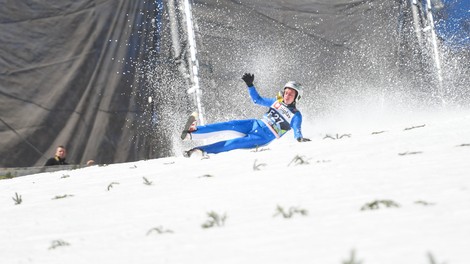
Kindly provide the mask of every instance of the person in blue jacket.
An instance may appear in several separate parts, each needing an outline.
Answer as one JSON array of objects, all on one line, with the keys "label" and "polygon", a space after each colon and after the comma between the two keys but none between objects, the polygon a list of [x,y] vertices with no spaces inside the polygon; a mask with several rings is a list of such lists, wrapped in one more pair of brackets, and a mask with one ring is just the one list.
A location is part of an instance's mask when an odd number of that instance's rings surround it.
[{"label": "person in blue jacket", "polygon": [[282,94],[275,98],[269,98],[261,97],[253,84],[255,74],[245,73],[242,78],[248,87],[248,91],[251,97],[252,101],[256,104],[269,107],[268,111],[259,119],[234,120],[230,121],[197,126],[195,121],[189,126],[184,129],[182,135],[182,140],[195,140],[204,139],[216,136],[227,136],[229,135],[237,137],[211,144],[197,147],[184,152],[184,157],[189,157],[196,152],[204,155],[206,153],[217,153],[224,152],[236,149],[247,149],[259,147],[266,145],[275,139],[281,137],[292,128],[293,130],[295,139],[300,142],[306,142],[311,140],[307,138],[304,138],[301,131],[302,117],[301,113],[296,107],[296,102],[301,99],[303,90],[301,84],[290,80],[284,87]]}]

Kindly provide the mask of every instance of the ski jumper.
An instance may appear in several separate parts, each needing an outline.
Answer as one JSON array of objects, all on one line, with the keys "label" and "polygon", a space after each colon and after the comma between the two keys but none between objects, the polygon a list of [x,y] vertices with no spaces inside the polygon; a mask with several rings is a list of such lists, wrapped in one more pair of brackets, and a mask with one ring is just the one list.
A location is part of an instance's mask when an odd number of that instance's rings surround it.
[{"label": "ski jumper", "polygon": [[269,107],[268,112],[264,114],[261,119],[234,120],[230,121],[198,126],[196,131],[191,132],[192,139],[201,139],[210,137],[215,135],[230,134],[236,134],[238,137],[232,139],[226,140],[203,146],[196,147],[207,153],[218,153],[238,149],[247,149],[254,148],[266,145],[275,139],[281,137],[292,128],[294,131],[294,138],[302,138],[301,128],[302,118],[301,112],[297,110],[294,104],[288,105],[274,98],[266,98],[259,95],[254,86],[247,87],[252,100],[256,104]]}]

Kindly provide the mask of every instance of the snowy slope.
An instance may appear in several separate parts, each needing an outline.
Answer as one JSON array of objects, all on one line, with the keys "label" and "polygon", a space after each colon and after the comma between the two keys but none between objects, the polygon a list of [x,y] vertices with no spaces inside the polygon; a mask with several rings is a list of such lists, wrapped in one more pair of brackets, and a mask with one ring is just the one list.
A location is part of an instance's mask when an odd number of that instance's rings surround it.
[{"label": "snowy slope", "polygon": [[[388,264],[405,263],[431,263],[470,264],[470,111],[455,112],[399,118],[391,122],[364,123],[322,120],[305,124],[304,134],[313,141],[301,144],[293,140],[291,134],[259,151],[241,150],[212,156],[208,159],[175,157],[33,175],[0,181],[0,263],[264,263],[372,263]],[[213,227],[203,229],[202,225],[211,223],[210,211],[226,219]],[[22,203],[14,204],[15,193],[21,195]],[[152,183],[148,186],[144,178]],[[284,209],[285,217],[279,211]]]}]

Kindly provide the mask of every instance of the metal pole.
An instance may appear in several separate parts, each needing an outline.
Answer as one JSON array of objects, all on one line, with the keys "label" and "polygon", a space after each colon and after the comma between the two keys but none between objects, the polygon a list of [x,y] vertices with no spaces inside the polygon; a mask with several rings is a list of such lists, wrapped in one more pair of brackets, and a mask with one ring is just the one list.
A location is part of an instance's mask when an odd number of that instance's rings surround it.
[{"label": "metal pole", "polygon": [[440,60],[440,56],[438,46],[434,23],[432,12],[431,0],[426,0],[426,11],[427,19],[429,23],[429,27],[425,27],[425,31],[430,30],[431,32],[431,39],[433,47],[434,58],[437,75],[439,83],[439,91],[442,97],[442,81],[443,83],[441,64]]},{"label": "metal pole", "polygon": [[422,38],[422,26],[421,19],[419,14],[421,9],[420,7],[421,7],[420,3],[418,3],[418,0],[412,0],[411,3],[412,14],[413,18],[413,22],[415,33],[417,37],[419,46],[421,50],[422,48],[423,43]]},{"label": "metal pole", "polygon": [[197,105],[199,122],[203,126],[205,123],[203,109],[201,99],[202,94],[199,83],[199,79],[198,74],[199,66],[196,54],[197,53],[195,35],[193,25],[191,9],[190,5],[189,0],[184,0],[184,6],[186,18],[188,39],[191,58],[190,61],[189,69],[192,74],[191,75],[192,87],[186,91],[190,94],[194,92],[196,107]]}]

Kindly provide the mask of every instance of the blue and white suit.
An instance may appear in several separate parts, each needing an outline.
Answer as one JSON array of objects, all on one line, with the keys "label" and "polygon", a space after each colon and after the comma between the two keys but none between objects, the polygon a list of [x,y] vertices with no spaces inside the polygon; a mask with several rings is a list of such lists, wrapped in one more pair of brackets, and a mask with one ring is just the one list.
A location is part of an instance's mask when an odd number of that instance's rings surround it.
[{"label": "blue and white suit", "polygon": [[269,107],[268,112],[264,114],[261,119],[257,119],[235,120],[199,126],[191,134],[192,139],[201,139],[220,134],[237,134],[238,137],[203,146],[196,147],[207,153],[218,153],[238,149],[245,149],[254,148],[266,145],[276,138],[279,138],[292,128],[294,132],[295,139],[302,138],[301,128],[302,118],[301,112],[296,109],[295,104],[287,105],[281,100],[274,98],[266,98],[259,95],[254,86],[249,86],[248,90],[252,100],[256,104]]}]

